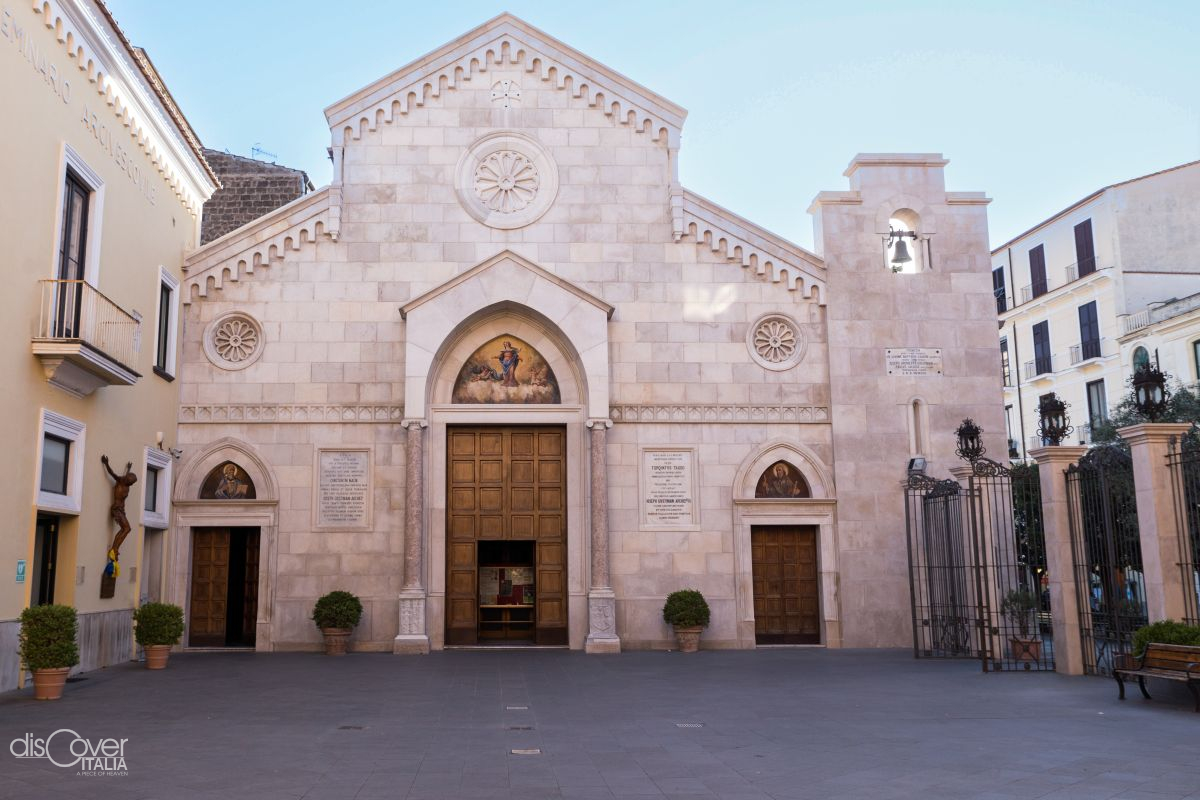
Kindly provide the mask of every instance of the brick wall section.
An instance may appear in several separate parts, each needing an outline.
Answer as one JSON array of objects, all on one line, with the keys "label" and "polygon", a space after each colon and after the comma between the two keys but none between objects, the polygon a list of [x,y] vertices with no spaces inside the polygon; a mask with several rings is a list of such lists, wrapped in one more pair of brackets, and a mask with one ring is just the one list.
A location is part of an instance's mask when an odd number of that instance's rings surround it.
[{"label": "brick wall section", "polygon": [[201,238],[201,244],[206,244],[294,200],[312,190],[313,186],[305,172],[274,164],[205,148],[204,153],[206,158],[220,179],[222,185],[204,205]]}]

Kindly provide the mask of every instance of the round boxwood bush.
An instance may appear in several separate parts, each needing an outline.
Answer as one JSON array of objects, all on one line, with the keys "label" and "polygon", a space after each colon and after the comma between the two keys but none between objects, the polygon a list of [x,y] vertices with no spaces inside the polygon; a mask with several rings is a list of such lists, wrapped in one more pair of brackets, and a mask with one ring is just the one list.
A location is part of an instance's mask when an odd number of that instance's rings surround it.
[{"label": "round boxwood bush", "polygon": [[676,627],[683,627],[708,626],[710,618],[710,609],[702,594],[698,591],[690,589],[674,591],[668,596],[663,609],[663,620]]},{"label": "round boxwood bush", "polygon": [[184,630],[183,610],[177,605],[153,602],[144,604],[134,611],[135,633],[136,642],[142,646],[173,645],[179,642]]},{"label": "round boxwood bush", "polygon": [[1138,657],[1143,655],[1148,644],[1152,643],[1200,646],[1200,627],[1194,626],[1168,619],[1155,622],[1139,629],[1135,632],[1133,643],[1134,655]]},{"label": "round boxwood bush", "polygon": [[338,590],[328,593],[317,600],[311,617],[319,628],[354,628],[360,620],[363,610],[360,600],[354,595],[345,591]]},{"label": "round boxwood bush", "polygon": [[50,669],[71,667],[79,663],[79,652],[76,639],[78,627],[75,607],[63,605],[40,605],[25,609],[20,615],[19,652],[22,663],[30,670]]}]

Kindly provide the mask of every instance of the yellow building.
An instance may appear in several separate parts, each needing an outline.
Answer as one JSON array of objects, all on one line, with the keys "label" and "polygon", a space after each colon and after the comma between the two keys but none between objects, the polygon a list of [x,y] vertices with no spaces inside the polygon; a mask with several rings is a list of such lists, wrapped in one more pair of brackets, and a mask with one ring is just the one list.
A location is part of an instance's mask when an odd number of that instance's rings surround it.
[{"label": "yellow building", "polygon": [[[182,253],[197,246],[201,207],[218,185],[195,136],[142,50],[131,46],[101,1],[0,2],[0,222],[3,226],[6,290],[0,294],[0,316],[7,330],[0,351],[6,377],[0,412],[0,505],[6,520],[0,542],[0,692],[18,685],[17,616],[28,605],[53,602],[76,606],[80,621],[81,671],[125,660],[132,656],[131,612],[141,598],[161,597],[163,532],[167,528],[178,399],[176,373]],[[136,477],[124,506],[130,530],[110,571],[108,552],[119,529],[110,514],[114,483],[101,460],[103,454],[119,476],[129,462]]]}]

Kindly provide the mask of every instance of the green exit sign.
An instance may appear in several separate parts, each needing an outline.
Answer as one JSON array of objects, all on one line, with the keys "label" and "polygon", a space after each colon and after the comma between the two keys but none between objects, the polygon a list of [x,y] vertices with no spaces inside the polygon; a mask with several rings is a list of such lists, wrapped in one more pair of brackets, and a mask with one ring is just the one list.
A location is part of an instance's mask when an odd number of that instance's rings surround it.
[{"label": "green exit sign", "polygon": [[26,575],[26,560],[17,560],[16,571],[16,583],[24,583]]}]

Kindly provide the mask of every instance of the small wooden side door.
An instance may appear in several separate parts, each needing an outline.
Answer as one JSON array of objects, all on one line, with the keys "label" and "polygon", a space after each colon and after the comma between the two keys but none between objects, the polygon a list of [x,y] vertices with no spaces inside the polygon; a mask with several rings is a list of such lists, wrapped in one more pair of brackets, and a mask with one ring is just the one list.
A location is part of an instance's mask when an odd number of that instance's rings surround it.
[{"label": "small wooden side door", "polygon": [[189,645],[194,646],[225,646],[226,640],[228,584],[230,545],[230,532],[228,528],[194,528],[193,533],[192,576],[190,607],[190,626]]},{"label": "small wooden side door", "polygon": [[754,526],[751,534],[756,642],[760,644],[815,644],[820,642],[820,624],[816,541],[817,527]]}]

